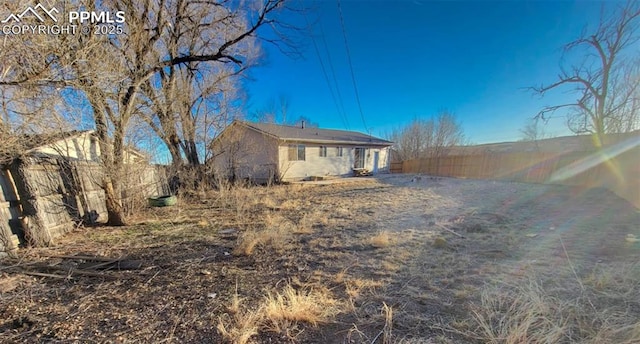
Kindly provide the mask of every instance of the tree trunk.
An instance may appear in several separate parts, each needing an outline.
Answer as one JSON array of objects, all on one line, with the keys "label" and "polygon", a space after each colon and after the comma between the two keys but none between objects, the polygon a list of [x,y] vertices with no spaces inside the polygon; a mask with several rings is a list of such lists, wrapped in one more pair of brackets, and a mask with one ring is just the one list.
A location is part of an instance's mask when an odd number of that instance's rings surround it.
[{"label": "tree trunk", "polygon": [[185,154],[187,158],[189,165],[194,166],[194,167],[199,165],[200,163],[198,155],[195,141],[191,140],[189,140],[185,145]]},{"label": "tree trunk", "polygon": [[93,100],[92,103],[94,115],[94,119],[96,126],[96,133],[99,142],[101,154],[101,162],[104,170],[103,183],[102,187],[105,193],[105,203],[108,216],[107,224],[114,226],[122,226],[126,225],[124,214],[120,200],[119,188],[114,183],[114,178],[119,176],[121,164],[116,161],[115,156],[122,157],[122,153],[114,154],[114,147],[110,145],[109,140],[107,121],[104,111],[106,110],[102,102]]},{"label": "tree trunk", "polygon": [[166,145],[169,151],[170,152],[172,165],[178,167],[182,165],[183,161],[181,156],[180,155],[180,148],[172,143],[166,143]]},{"label": "tree trunk", "polygon": [[118,196],[119,196],[115,189],[110,177],[105,177],[105,181],[104,190],[105,194],[106,206],[108,216],[108,220],[107,224],[113,226],[125,226],[126,222],[124,216],[124,212]]},{"label": "tree trunk", "polygon": [[183,162],[182,157],[180,153],[181,147],[181,142],[176,133],[171,133],[168,138],[165,142],[170,153],[172,158],[172,164],[177,167],[182,166]]}]

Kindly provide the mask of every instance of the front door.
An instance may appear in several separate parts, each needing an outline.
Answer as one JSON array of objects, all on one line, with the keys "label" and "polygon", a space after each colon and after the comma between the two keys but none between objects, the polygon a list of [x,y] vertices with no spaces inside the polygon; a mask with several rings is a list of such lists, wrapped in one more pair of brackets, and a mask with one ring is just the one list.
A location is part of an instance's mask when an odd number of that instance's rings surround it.
[{"label": "front door", "polygon": [[373,170],[373,174],[377,174],[378,172],[379,156],[379,152],[375,151],[377,152],[374,152]]},{"label": "front door", "polygon": [[364,168],[365,158],[365,148],[355,148],[354,153],[354,169],[360,169]]}]

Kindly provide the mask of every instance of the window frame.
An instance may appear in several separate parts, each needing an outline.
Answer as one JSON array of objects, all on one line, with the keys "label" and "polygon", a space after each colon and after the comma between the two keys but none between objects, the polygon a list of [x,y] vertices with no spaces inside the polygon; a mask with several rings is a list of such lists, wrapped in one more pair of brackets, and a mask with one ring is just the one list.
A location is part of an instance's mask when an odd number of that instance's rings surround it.
[{"label": "window frame", "polygon": [[288,146],[288,160],[291,161],[306,161],[306,146],[303,144],[291,144],[289,145]]},{"label": "window frame", "polygon": [[327,154],[328,147],[326,146],[319,146],[319,156],[321,157],[325,157],[329,156]]}]

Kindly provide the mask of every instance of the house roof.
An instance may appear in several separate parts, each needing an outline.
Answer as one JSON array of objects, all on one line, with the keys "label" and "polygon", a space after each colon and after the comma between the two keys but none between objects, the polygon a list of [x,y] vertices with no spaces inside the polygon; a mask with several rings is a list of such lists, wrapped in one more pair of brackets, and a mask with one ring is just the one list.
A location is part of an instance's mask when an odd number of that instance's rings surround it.
[{"label": "house roof", "polygon": [[238,123],[248,128],[273,137],[283,141],[298,142],[321,143],[376,146],[392,146],[392,142],[359,132],[351,131],[328,129],[322,129],[314,127],[281,125],[265,123],[259,123],[236,121]]}]

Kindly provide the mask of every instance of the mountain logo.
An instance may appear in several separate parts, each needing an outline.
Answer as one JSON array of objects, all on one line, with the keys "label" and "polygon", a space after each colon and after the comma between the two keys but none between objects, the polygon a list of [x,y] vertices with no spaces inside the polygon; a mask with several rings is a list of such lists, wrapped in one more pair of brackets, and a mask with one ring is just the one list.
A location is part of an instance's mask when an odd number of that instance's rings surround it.
[{"label": "mountain logo", "polygon": [[42,4],[38,3],[35,7],[27,7],[22,13],[18,14],[13,13],[9,15],[6,19],[2,20],[2,23],[15,22],[21,22],[25,16],[29,17],[30,16],[37,18],[41,22],[45,22],[45,18],[47,17],[51,18],[54,22],[57,22],[57,18],[52,13],[59,13],[58,9],[53,7],[48,11]]}]

